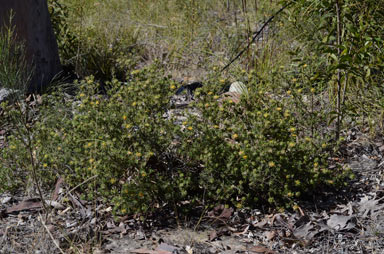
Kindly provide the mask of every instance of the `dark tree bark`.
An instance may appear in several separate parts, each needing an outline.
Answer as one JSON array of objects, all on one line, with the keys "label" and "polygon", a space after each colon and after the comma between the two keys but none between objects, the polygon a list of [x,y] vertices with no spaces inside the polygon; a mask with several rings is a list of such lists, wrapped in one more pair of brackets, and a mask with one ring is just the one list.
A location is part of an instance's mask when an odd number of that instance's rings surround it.
[{"label": "dark tree bark", "polygon": [[13,23],[17,39],[25,43],[27,59],[29,63],[33,64],[34,68],[34,74],[28,86],[28,91],[33,92],[40,91],[48,86],[54,77],[62,70],[59,57],[57,43],[52,28],[46,0],[0,0],[0,29],[5,25],[9,25],[9,16],[12,9],[14,14]]}]

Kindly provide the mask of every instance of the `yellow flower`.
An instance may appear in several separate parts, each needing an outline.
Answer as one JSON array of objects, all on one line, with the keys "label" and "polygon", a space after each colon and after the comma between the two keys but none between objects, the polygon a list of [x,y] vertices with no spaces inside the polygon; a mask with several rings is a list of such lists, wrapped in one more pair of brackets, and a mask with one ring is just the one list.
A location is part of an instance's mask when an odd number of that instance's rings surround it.
[{"label": "yellow flower", "polygon": [[288,145],[290,146],[288,147],[292,147],[291,148],[295,146],[295,143],[294,142],[290,142]]},{"label": "yellow flower", "polygon": [[270,167],[274,167],[275,165],[275,163],[271,161],[271,162],[268,163],[269,168]]},{"label": "yellow flower", "polygon": [[125,214],[127,210],[125,209],[121,209],[121,213],[124,214]]},{"label": "yellow flower", "polygon": [[296,130],[296,128],[294,127],[292,127],[288,130],[291,132],[295,132]]},{"label": "yellow flower", "polygon": [[292,82],[296,82],[297,80],[298,79],[294,78],[293,77]]},{"label": "yellow flower", "polygon": [[111,184],[113,184],[117,181],[116,180],[115,178],[111,178],[110,181]]},{"label": "yellow flower", "polygon": [[83,93],[82,93],[78,96],[83,97],[86,95]]},{"label": "yellow flower", "polygon": [[92,145],[92,143],[90,141],[87,145],[87,147],[91,147]]},{"label": "yellow flower", "polygon": [[193,128],[194,127],[190,126],[189,125],[188,130],[193,130]]},{"label": "yellow flower", "polygon": [[90,160],[89,158],[89,163],[91,163],[91,165],[94,161],[94,159],[92,157]]},{"label": "yellow flower", "polygon": [[238,138],[238,133],[237,135],[236,133],[232,135],[232,139],[234,139]]},{"label": "yellow flower", "polygon": [[322,146],[322,148],[326,148],[328,146],[324,143],[320,146]]},{"label": "yellow flower", "polygon": [[216,129],[218,129],[220,127],[217,125],[212,126]]},{"label": "yellow flower", "polygon": [[303,67],[306,68],[307,66],[307,64],[304,64]]},{"label": "yellow flower", "polygon": [[127,118],[127,116],[125,115],[123,115],[123,120],[126,120]]},{"label": "yellow flower", "polygon": [[310,142],[311,140],[311,138],[310,137],[306,137],[305,140],[305,141]]},{"label": "yellow flower", "polygon": [[134,70],[130,73],[133,75],[137,75],[136,74],[140,73],[140,70]]},{"label": "yellow flower", "polygon": [[127,129],[128,129],[132,126],[130,124],[126,124],[125,127]]},{"label": "yellow flower", "polygon": [[218,97],[220,96],[216,95],[212,98],[216,100],[220,98]]},{"label": "yellow flower", "polygon": [[287,93],[289,96],[291,94],[291,90],[288,90]]},{"label": "yellow flower", "polygon": [[300,94],[302,91],[302,89],[298,89],[297,92]]},{"label": "yellow flower", "polygon": [[221,79],[220,82],[221,83],[225,83],[227,81],[225,79]]},{"label": "yellow flower", "polygon": [[138,151],[135,155],[138,157],[140,157],[142,154],[139,152]]},{"label": "yellow flower", "polygon": [[43,166],[45,168],[48,166],[47,163],[44,163]]},{"label": "yellow flower", "polygon": [[311,90],[311,93],[313,93],[315,92],[315,88],[311,88],[310,92]]},{"label": "yellow flower", "polygon": [[137,102],[133,102],[132,105],[134,108],[137,104]]},{"label": "yellow flower", "polygon": [[277,107],[276,109],[277,111],[281,111],[283,109],[281,107]]},{"label": "yellow flower", "polygon": [[247,159],[247,155],[245,155],[244,154],[243,159]]},{"label": "yellow flower", "polygon": [[142,172],[141,176],[142,174],[142,177],[145,177],[147,175],[146,172]]},{"label": "yellow flower", "polygon": [[212,95],[214,93],[211,91],[207,93],[209,94],[207,95]]},{"label": "yellow flower", "polygon": [[295,183],[296,186],[300,186],[301,183],[300,180],[296,180]]},{"label": "yellow flower", "polygon": [[269,116],[268,112],[267,114],[266,112],[263,116],[266,118]]},{"label": "yellow flower", "polygon": [[176,88],[176,86],[172,84],[170,87],[171,90],[172,88],[172,90]]},{"label": "yellow flower", "polygon": [[97,105],[99,105],[99,101],[97,99],[95,103]]},{"label": "yellow flower", "polygon": [[318,163],[316,161],[314,164],[315,169],[317,166],[318,168]]}]

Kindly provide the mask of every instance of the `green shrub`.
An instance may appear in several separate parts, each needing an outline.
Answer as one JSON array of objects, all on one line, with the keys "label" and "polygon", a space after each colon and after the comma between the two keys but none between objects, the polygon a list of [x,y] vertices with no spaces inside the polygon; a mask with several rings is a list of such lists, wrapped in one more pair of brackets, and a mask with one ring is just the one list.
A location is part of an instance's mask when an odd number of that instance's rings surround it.
[{"label": "green shrub", "polygon": [[[214,81],[195,96],[200,99],[193,104],[199,113],[192,115],[180,126],[174,124],[174,119],[165,118],[170,98],[176,88],[174,81],[163,77],[158,66],[134,71],[129,76],[129,82],[125,83],[114,80],[110,82],[107,95],[97,94],[99,85],[92,76],[78,83],[79,93],[72,99],[62,92],[43,97],[44,107],[40,109],[40,116],[30,130],[33,140],[33,152],[39,168],[38,175],[43,183],[50,186],[60,174],[72,188],[76,186],[86,199],[101,198],[113,205],[116,213],[132,213],[169,205],[178,208],[185,201],[191,205],[211,206],[220,202],[239,207],[247,206],[254,207],[265,204],[276,206],[288,206],[329,186],[339,186],[348,172],[337,169],[329,170],[327,162],[329,151],[328,137],[323,135],[320,126],[323,122],[322,111],[304,110],[309,104],[304,98],[302,89],[292,90],[281,96],[269,92],[254,80],[248,84],[249,94],[243,97],[238,104],[228,100],[221,100],[215,91],[220,87]],[[20,168],[28,168],[28,151],[16,133],[7,139],[9,145],[3,152],[6,167],[15,172],[21,172]]]},{"label": "green shrub", "polygon": [[[75,100],[63,102],[64,93],[44,97],[45,105],[41,112],[41,118],[34,126],[35,152],[38,158],[40,169],[40,176],[45,182],[51,184],[58,175],[64,176],[68,184],[73,187],[80,184],[80,188],[85,198],[92,199],[100,196],[105,200],[114,204],[115,210],[122,213],[146,210],[173,200],[176,202],[180,200],[182,195],[177,183],[181,173],[177,168],[178,163],[171,145],[174,137],[174,131],[177,127],[163,116],[168,105],[170,96],[176,87],[174,83],[167,78],[163,78],[157,69],[151,68],[133,72],[128,83],[124,83],[114,80],[108,84],[109,88],[107,97],[96,94],[99,85],[92,76],[78,83],[80,90]],[[13,138],[9,138],[8,158],[17,163],[26,159],[24,155],[19,153],[11,158],[13,149],[22,145]],[[183,175],[190,175],[187,170]]]},{"label": "green shrub", "polygon": [[189,121],[185,123],[187,127],[185,131],[187,136],[183,143],[184,156],[190,160],[199,161],[204,167],[200,176],[199,185],[203,190],[204,198],[210,203],[215,201],[233,204],[239,207],[246,206],[254,206],[268,203],[272,205],[291,205],[300,198],[307,197],[327,186],[339,186],[345,174],[337,170],[331,171],[327,169],[327,160],[329,156],[327,138],[320,136],[318,132],[312,133],[310,127],[313,121],[299,121],[301,112],[295,108],[296,101],[301,95],[296,92],[294,96],[277,98],[274,94],[261,90],[257,92],[254,88],[249,96],[243,98],[238,105],[229,99],[219,104],[217,96],[212,94],[196,104],[202,113],[202,117],[191,117]]},{"label": "green shrub", "polygon": [[71,60],[75,57],[78,51],[79,45],[79,39],[77,35],[73,31],[68,23],[70,13],[70,9],[68,5],[64,1],[56,0],[48,0],[48,7],[51,19],[53,30],[55,34],[58,45],[59,52],[62,64],[66,66],[71,64]]}]

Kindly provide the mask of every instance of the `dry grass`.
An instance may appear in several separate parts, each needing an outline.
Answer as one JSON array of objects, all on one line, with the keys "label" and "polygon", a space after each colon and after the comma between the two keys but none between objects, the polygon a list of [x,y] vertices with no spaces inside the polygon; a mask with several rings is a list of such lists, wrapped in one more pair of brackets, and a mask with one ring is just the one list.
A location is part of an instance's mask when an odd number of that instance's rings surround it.
[{"label": "dry grass", "polygon": [[[186,1],[174,0],[143,1],[139,0],[125,1],[120,0],[104,1],[83,1],[73,0],[68,2],[72,11],[69,18],[70,26],[85,37],[83,41],[90,43],[95,40],[99,42],[102,41],[105,47],[111,46],[117,41],[123,41],[127,44],[131,43],[140,48],[140,65],[150,64],[157,60],[164,64],[171,74],[177,78],[189,78],[204,79],[210,69],[215,66],[222,67],[246,44],[254,32],[259,29],[263,21],[269,17],[278,6],[278,1],[273,0],[253,1],[239,0],[233,1],[213,0],[209,1],[201,0],[190,0]],[[252,46],[242,59],[234,64],[233,70],[246,69],[256,69],[260,73],[267,72],[285,59],[281,54],[286,45],[280,35],[280,39],[274,38],[260,42]],[[276,57],[278,51],[280,56]]]}]

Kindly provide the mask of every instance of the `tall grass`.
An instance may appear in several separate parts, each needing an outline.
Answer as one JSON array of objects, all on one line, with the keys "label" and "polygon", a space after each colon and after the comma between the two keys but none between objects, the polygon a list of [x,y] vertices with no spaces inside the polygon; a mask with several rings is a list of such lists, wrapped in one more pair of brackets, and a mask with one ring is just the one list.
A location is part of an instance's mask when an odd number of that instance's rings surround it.
[{"label": "tall grass", "polygon": [[15,33],[14,26],[11,25],[13,16],[11,13],[9,21],[9,24],[5,25],[0,31],[0,88],[5,88],[9,89],[18,94],[22,94],[26,91],[29,80],[30,81],[32,74],[32,66],[28,62],[26,56],[26,51],[25,46],[23,42],[17,40]]},{"label": "tall grass", "polygon": [[[79,38],[79,45],[73,45],[78,48],[76,55],[70,59],[83,66],[81,72],[85,74],[92,74],[92,62],[106,63],[105,58],[112,57],[117,59],[104,68],[115,68],[115,71],[105,71],[107,75],[115,74],[120,62],[126,62],[124,56],[133,62],[127,69],[133,69],[132,65],[142,66],[157,60],[164,64],[169,71],[176,76],[202,78],[207,74],[207,70],[214,66],[224,66],[232,56],[238,52],[240,47],[244,46],[263,21],[278,7],[277,1],[263,0],[254,1],[238,0],[233,1],[215,0],[208,1],[202,0],[172,0],[144,1],[140,0],[124,1],[120,0],[104,1],[87,1],[73,0],[64,2],[70,10],[67,20],[69,27]],[[254,45],[242,60],[236,63],[235,69],[256,68],[257,58],[265,58],[274,52],[271,47],[276,48],[277,44],[272,45],[273,41],[264,40],[263,44]],[[87,55],[94,55],[99,53],[101,60],[97,59],[87,60]],[[115,52],[122,51],[123,56]],[[267,51],[261,50],[265,47],[269,49]],[[262,67],[268,69],[270,66]]]}]

